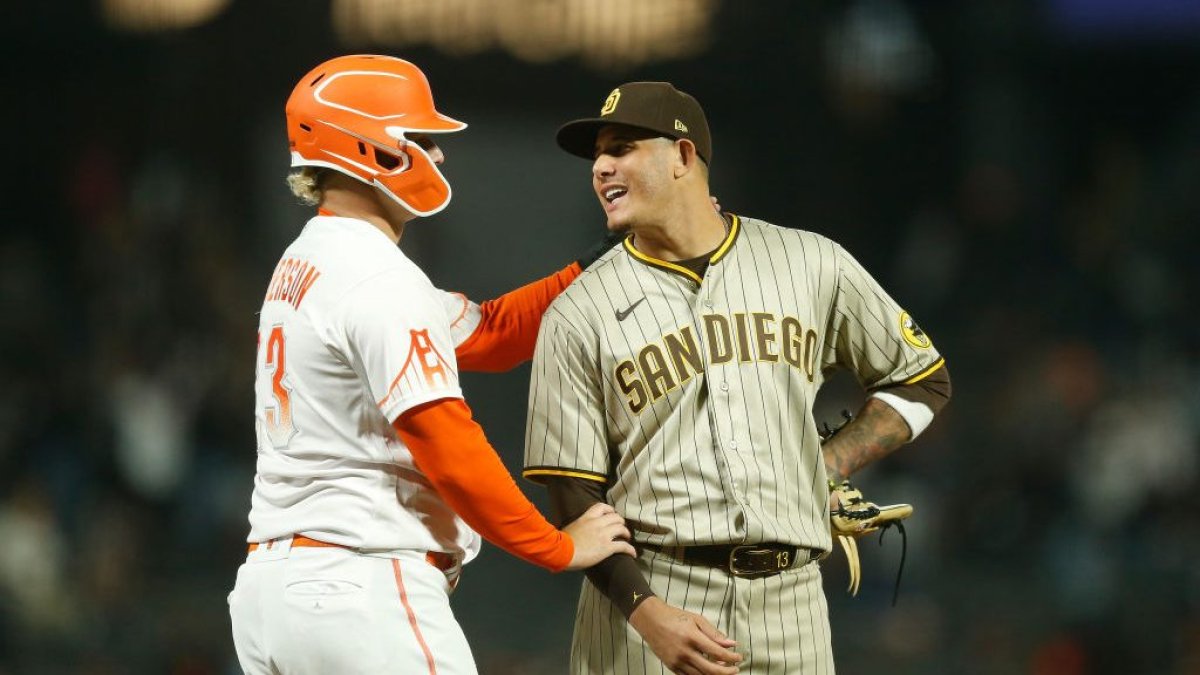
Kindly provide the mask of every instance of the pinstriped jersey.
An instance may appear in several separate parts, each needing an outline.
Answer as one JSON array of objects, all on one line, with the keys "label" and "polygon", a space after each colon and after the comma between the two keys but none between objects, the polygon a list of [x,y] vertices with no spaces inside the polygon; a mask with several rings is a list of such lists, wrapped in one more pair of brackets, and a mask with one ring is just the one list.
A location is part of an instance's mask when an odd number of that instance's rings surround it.
[{"label": "pinstriped jersey", "polygon": [[848,367],[867,390],[920,380],[942,366],[941,356],[911,318],[841,246],[820,235],[732,215],[726,238],[712,255],[702,278],[688,268],[641,254],[630,238],[601,257],[553,302],[543,319],[532,370],[524,475],[532,480],[560,474],[604,482],[608,500],[628,519],[638,542],[665,545],[778,542],[829,550],[827,482],[812,405],[827,371]]}]

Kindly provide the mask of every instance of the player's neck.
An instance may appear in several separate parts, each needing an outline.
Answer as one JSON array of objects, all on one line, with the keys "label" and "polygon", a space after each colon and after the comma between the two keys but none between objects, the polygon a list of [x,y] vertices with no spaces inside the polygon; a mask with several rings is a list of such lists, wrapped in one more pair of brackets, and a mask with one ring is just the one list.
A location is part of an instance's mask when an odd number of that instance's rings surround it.
[{"label": "player's neck", "polygon": [[703,199],[689,199],[683,207],[667,211],[663,220],[650,224],[633,226],[634,246],[642,253],[660,260],[670,261],[687,260],[706,254],[719,246],[727,234],[726,222],[713,208],[708,196],[704,194]]},{"label": "player's neck", "polygon": [[342,179],[339,175],[337,180],[330,180],[323,192],[320,210],[342,217],[359,219],[370,223],[386,235],[394,243],[398,243],[403,233],[406,222],[411,219],[412,215],[380,193],[373,187],[348,178]]}]

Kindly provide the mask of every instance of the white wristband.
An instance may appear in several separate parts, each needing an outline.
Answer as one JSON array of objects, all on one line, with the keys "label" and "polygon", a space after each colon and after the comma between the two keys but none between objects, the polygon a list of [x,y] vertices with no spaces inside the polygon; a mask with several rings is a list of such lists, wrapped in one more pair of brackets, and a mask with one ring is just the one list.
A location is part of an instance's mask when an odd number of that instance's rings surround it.
[{"label": "white wristband", "polygon": [[932,421],[934,414],[929,407],[921,403],[910,401],[888,392],[876,392],[870,395],[880,400],[892,407],[904,420],[910,429],[911,435],[909,442],[916,439],[918,435],[924,431]]}]

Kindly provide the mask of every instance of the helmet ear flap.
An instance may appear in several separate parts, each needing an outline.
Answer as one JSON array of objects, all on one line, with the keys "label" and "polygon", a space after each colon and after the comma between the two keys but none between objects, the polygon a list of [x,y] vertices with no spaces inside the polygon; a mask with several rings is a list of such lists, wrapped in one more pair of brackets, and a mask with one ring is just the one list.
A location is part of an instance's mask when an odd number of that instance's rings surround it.
[{"label": "helmet ear flap", "polygon": [[418,216],[427,216],[441,211],[449,203],[452,193],[451,187],[427,152],[416,143],[408,143],[400,155],[406,159],[405,166],[391,172],[378,174],[375,179],[375,184],[408,210]]},{"label": "helmet ear flap", "polygon": [[395,171],[402,163],[409,164],[407,155],[402,153],[398,156],[383,152],[383,151],[375,147],[374,152],[375,162],[386,172]]},{"label": "helmet ear flap", "polygon": [[398,173],[406,171],[411,167],[412,161],[405,148],[387,149],[371,144],[370,149],[370,158],[380,174]]}]

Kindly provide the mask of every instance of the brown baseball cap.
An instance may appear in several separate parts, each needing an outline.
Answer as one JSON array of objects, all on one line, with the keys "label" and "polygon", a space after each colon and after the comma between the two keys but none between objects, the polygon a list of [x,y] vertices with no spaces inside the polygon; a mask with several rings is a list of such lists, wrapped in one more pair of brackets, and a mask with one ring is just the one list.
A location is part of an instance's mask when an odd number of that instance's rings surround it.
[{"label": "brown baseball cap", "polygon": [[587,159],[593,159],[595,155],[595,142],[600,129],[609,124],[621,124],[654,132],[671,138],[692,140],[700,157],[707,163],[711,164],[712,153],[710,131],[702,108],[694,97],[678,90],[668,82],[630,82],[617,87],[608,95],[598,117],[571,121],[559,128],[556,138],[559,146],[571,154]]}]

